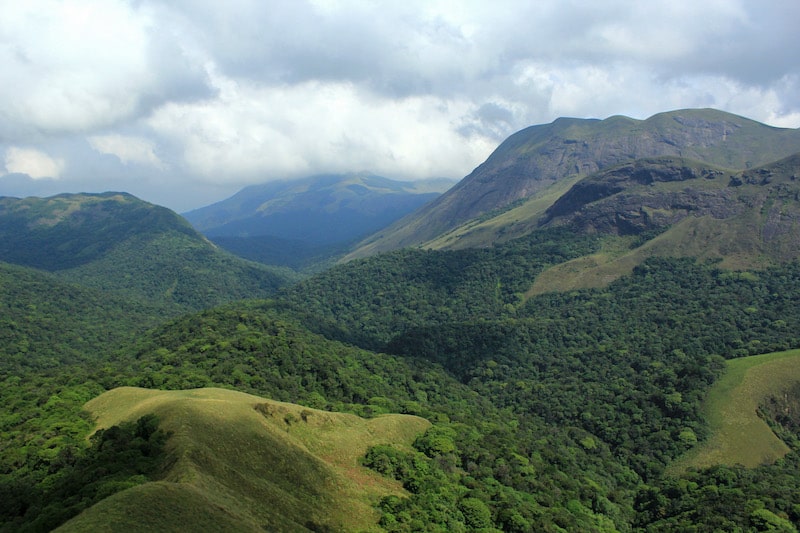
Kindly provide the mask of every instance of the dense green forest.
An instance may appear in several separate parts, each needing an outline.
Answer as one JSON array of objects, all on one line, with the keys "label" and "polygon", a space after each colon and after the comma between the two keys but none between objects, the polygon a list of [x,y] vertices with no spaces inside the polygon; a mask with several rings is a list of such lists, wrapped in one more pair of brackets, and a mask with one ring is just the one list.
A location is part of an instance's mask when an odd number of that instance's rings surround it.
[{"label": "dense green forest", "polygon": [[[546,267],[596,250],[598,239],[554,229],[492,248],[454,252],[400,251],[338,266],[293,286],[270,300],[241,301],[179,317],[154,304],[65,283],[51,275],[19,267],[2,268],[2,330],[0,448],[1,531],[47,531],[99,497],[157,476],[162,436],[130,425],[86,441],[93,424],[80,410],[83,403],[105,390],[124,385],[177,389],[215,385],[314,407],[371,416],[391,412],[421,415],[434,423],[409,452],[386,446],[374,447],[363,460],[366,466],[402,482],[410,495],[381,500],[381,526],[388,531],[673,531],[793,531],[800,523],[800,476],[795,421],[780,419],[780,409],[763,408],[795,450],[778,463],[749,470],[729,465],[672,477],[663,474],[668,463],[707,435],[708,427],[699,408],[707,390],[724,369],[724,359],[800,346],[800,263],[754,272],[731,272],[689,259],[652,259],[606,288],[522,297],[534,276]],[[110,458],[102,452],[117,447],[102,440],[123,434],[135,449],[121,452],[120,470],[103,468],[108,475],[77,497],[73,488]],[[152,429],[152,420],[139,423]]]}]

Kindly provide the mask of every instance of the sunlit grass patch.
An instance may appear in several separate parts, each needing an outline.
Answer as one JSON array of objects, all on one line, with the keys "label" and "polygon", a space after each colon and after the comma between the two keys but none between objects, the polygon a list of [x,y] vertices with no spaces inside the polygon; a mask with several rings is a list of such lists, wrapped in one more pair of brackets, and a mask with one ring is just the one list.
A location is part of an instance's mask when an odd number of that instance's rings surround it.
[{"label": "sunlit grass patch", "polygon": [[251,530],[288,531],[318,529],[369,531],[377,524],[379,516],[374,506],[384,495],[404,493],[399,484],[361,466],[360,459],[372,445],[390,443],[406,447],[430,425],[425,419],[404,415],[385,415],[367,420],[354,415],[316,410],[298,405],[268,400],[236,391],[212,388],[178,391],[161,391],[125,387],[110,391],[87,403],[86,407],[95,417],[99,427],[107,427],[151,413],[158,415],[161,428],[173,433],[167,444],[169,464],[160,481],[123,491],[91,508],[65,525],[64,531],[104,530],[105,516],[124,521],[118,527],[129,531],[153,528],[160,531]]},{"label": "sunlit grass patch", "polygon": [[757,408],[767,397],[779,394],[795,383],[800,382],[800,350],[792,350],[736,359],[728,361],[726,373],[710,390],[704,406],[704,410],[712,431],[710,438],[674,462],[670,468],[670,473],[678,473],[690,467],[702,468],[718,464],[732,465],[739,464],[750,467],[772,462],[788,453],[789,447],[775,435],[766,422],[757,415]]}]

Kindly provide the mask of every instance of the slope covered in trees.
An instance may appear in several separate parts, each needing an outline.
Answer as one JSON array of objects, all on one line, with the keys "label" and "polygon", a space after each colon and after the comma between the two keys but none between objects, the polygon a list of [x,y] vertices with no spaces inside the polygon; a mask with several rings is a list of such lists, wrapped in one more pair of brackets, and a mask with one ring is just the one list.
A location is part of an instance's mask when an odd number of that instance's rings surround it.
[{"label": "slope covered in trees", "polygon": [[125,297],[172,307],[177,310],[199,309],[246,297],[266,297],[276,292],[279,287],[295,280],[296,276],[285,270],[249,262],[220,250],[200,235],[184,220],[168,209],[150,204],[124,193],[65,194],[47,198],[0,198],[0,261],[50,271],[69,281]]},{"label": "slope covered in trees", "polygon": [[[488,524],[500,530],[630,530],[651,526],[668,529],[687,520],[720,521],[748,528],[780,519],[798,523],[794,508],[765,487],[771,482],[792,492],[798,478],[787,475],[796,460],[793,451],[781,464],[748,471],[726,469],[726,482],[713,471],[686,474],[681,482],[661,475],[668,462],[704,437],[707,427],[698,406],[723,365],[721,359],[787,347],[797,343],[800,269],[796,263],[756,273],[733,273],[688,260],[653,260],[605,289],[546,295],[502,304],[505,314],[498,314],[496,304],[473,308],[470,292],[456,289],[483,273],[494,295],[503,270],[491,273],[476,267],[481,257],[426,251],[410,262],[402,253],[352,263],[331,272],[343,285],[350,276],[365,289],[337,295],[325,275],[294,290],[287,301],[240,303],[176,319],[122,349],[93,354],[98,364],[70,363],[51,375],[30,372],[22,379],[6,378],[10,401],[4,424],[4,490],[33,496],[85,453],[81,440],[91,426],[79,413],[82,403],[105,389],[123,385],[176,389],[217,385],[318,408],[368,415],[401,411],[426,417],[435,425],[417,440],[414,452],[382,447],[369,451],[365,463],[404,484],[410,497],[389,497],[380,503],[384,530],[465,530]],[[434,281],[450,288],[437,296],[435,311],[398,327],[383,298],[411,301]],[[748,511],[731,515],[695,487],[713,486],[719,491],[740,490],[752,504]],[[507,265],[527,265],[530,257],[545,257],[551,241],[521,245],[527,252]],[[396,354],[368,351],[309,331],[311,322],[317,331]],[[295,308],[303,289],[316,307]],[[23,514],[35,504],[23,498],[15,508]],[[334,315],[323,310],[328,299],[340,307]],[[687,515],[685,497],[702,506]],[[382,278],[386,295],[369,290]],[[358,332],[358,323],[371,323],[372,329]],[[386,278],[387,267],[404,275]],[[42,436],[30,440],[31,430]]]}]

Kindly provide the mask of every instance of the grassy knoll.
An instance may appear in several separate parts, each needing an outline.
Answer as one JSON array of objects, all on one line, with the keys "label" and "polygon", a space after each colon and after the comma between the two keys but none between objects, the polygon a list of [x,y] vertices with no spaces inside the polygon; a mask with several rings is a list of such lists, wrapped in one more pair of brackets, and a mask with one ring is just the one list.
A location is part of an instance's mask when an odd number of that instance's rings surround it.
[{"label": "grassy knoll", "polygon": [[726,373],[710,390],[704,406],[705,413],[712,430],[711,438],[690,451],[671,465],[670,471],[676,474],[690,467],[702,468],[718,464],[734,465],[739,464],[750,467],[772,462],[788,453],[789,447],[775,435],[763,419],[758,417],[756,411],[760,403],[767,397],[779,394],[795,383],[800,382],[800,350],[792,350],[736,359],[728,361]]},{"label": "grassy knoll", "polygon": [[171,461],[161,480],[126,490],[102,501],[61,527],[60,531],[266,531],[340,531],[369,531],[379,520],[374,504],[384,495],[402,493],[401,486],[359,465],[359,460],[370,446],[389,443],[406,447],[430,424],[422,418],[402,415],[387,415],[368,420],[346,414],[321,411],[223,389],[199,389],[184,391],[159,391],[127,387],[110,391],[85,404],[94,416],[100,429],[152,413],[158,416],[161,428],[173,433],[166,446]]}]

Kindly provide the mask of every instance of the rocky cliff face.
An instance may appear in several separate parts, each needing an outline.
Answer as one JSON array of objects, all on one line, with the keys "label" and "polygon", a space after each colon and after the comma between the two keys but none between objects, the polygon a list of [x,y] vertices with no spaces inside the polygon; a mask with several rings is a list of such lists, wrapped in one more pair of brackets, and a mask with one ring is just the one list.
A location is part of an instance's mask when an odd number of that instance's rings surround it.
[{"label": "rocky cliff face", "polygon": [[800,236],[796,231],[800,224],[800,153],[785,159],[759,168],[737,172],[711,167],[695,161],[673,158],[664,158],[641,160],[619,166],[586,178],[574,186],[548,209],[542,225],[572,225],[581,231],[628,235],[671,226],[688,217],[706,217],[738,223],[745,219],[758,222],[751,230],[759,232],[759,238],[764,244],[785,237],[800,246]]}]

